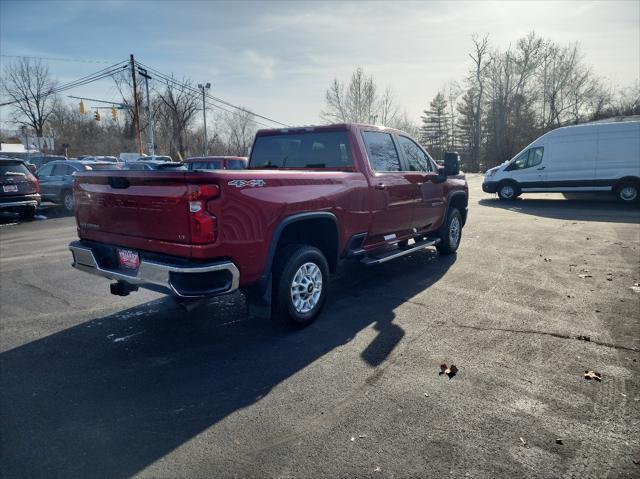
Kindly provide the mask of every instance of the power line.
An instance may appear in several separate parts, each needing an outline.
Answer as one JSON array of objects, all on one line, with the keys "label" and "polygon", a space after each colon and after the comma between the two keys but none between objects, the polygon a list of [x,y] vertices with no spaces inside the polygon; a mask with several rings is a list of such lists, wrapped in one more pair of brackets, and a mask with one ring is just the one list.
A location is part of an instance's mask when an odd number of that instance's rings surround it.
[{"label": "power line", "polygon": [[[215,102],[221,103],[224,105],[252,115],[270,122],[276,124],[286,127],[290,126],[286,124],[265,116],[256,113],[239,106],[233,104],[210,94],[206,94],[206,97]],[[201,93],[194,88],[186,84],[180,82],[140,62],[136,61],[136,64],[152,72],[157,76],[168,82],[171,82],[183,88],[199,94]]]},{"label": "power line", "polygon": [[[43,97],[59,93],[91,83],[113,75],[121,71],[126,67],[125,62],[120,62],[100,70],[92,74],[80,78],[71,82],[58,86],[47,91],[36,97],[36,101]],[[14,100],[0,104],[0,107],[17,103],[21,100]]]},{"label": "power line", "polygon": [[63,58],[47,57],[43,57],[20,55],[14,55],[0,54],[0,57],[15,58],[21,58],[37,60],[54,61],[76,62],[79,63],[92,63],[107,64],[112,62],[105,60],[95,60],[83,59]]}]

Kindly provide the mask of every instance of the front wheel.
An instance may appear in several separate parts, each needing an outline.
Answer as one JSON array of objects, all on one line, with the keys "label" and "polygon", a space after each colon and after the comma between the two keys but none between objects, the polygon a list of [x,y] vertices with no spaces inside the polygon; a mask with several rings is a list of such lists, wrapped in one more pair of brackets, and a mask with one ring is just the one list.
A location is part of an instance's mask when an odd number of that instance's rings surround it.
[{"label": "front wheel", "polygon": [[462,216],[458,209],[453,208],[449,211],[446,222],[443,226],[439,235],[440,241],[436,244],[436,248],[439,252],[441,254],[447,255],[455,253],[459,246],[462,232]]},{"label": "front wheel", "polygon": [[520,195],[520,191],[516,184],[509,182],[500,183],[497,191],[499,199],[505,201],[509,201],[514,199]]},{"label": "front wheel", "polygon": [[290,245],[283,248],[278,252],[273,275],[274,279],[274,318],[280,321],[290,328],[302,328],[312,323],[320,313],[326,300],[329,274],[328,264],[322,252],[317,248],[307,245]]},{"label": "front wheel", "polygon": [[638,200],[639,195],[638,188],[638,184],[631,182],[626,182],[619,185],[616,189],[616,196],[618,200],[624,203],[632,203]]}]

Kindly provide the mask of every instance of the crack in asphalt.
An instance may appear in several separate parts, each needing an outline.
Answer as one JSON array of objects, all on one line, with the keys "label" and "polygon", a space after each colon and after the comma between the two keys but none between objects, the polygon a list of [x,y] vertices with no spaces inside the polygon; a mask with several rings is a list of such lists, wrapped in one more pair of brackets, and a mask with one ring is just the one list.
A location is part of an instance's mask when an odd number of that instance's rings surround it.
[{"label": "crack in asphalt", "polygon": [[639,353],[640,353],[640,349],[591,339],[585,340],[584,337],[567,335],[559,333],[539,331],[535,330],[523,330],[507,328],[491,327],[485,327],[466,325],[462,325],[452,321],[455,326],[464,329],[470,329],[486,331],[496,331],[516,333],[542,335],[554,337],[562,339],[574,340],[593,343],[602,346]]}]

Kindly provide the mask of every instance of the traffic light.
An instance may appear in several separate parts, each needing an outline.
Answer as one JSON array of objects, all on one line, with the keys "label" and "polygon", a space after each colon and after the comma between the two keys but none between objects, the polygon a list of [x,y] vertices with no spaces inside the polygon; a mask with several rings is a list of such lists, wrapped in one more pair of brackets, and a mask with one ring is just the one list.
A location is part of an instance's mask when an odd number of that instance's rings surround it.
[{"label": "traffic light", "polygon": [[99,112],[99,111],[96,110],[95,112],[95,116],[94,117],[96,121],[101,121],[101,116]]},{"label": "traffic light", "polygon": [[112,106],[111,109],[111,115],[112,119],[114,122],[117,121],[117,110],[115,106]]},{"label": "traffic light", "polygon": [[79,106],[79,110],[82,115],[84,115],[86,112],[84,104],[82,100],[81,99]]}]

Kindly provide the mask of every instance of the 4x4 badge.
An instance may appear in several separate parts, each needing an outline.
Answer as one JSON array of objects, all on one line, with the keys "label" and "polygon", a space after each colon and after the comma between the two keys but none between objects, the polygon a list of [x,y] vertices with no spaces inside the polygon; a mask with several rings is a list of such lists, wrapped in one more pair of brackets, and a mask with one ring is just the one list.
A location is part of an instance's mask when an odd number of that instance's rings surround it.
[{"label": "4x4 badge", "polygon": [[241,188],[246,186],[255,187],[262,187],[266,185],[265,180],[259,179],[245,180],[238,179],[234,180],[228,181],[228,185],[233,186],[237,188]]}]

